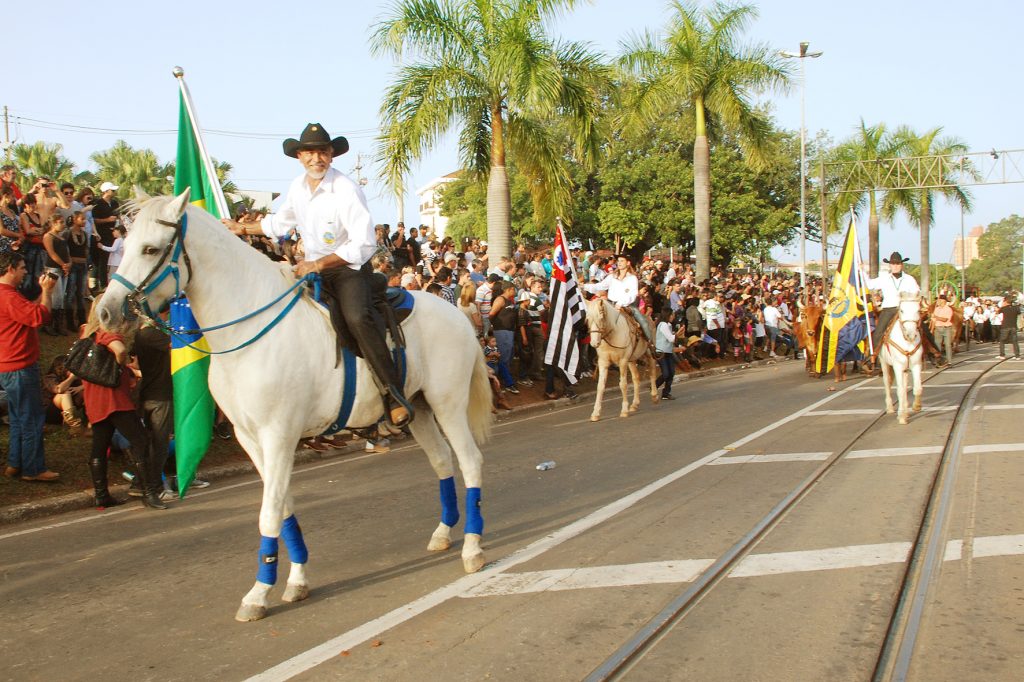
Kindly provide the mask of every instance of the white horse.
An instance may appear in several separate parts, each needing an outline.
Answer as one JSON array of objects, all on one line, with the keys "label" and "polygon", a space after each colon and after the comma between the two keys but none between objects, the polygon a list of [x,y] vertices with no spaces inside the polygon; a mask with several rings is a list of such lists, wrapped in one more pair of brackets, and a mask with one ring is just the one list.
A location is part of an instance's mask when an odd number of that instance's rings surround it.
[{"label": "white horse", "polygon": [[[638,336],[626,318],[629,313],[623,313],[604,298],[596,297],[586,302],[590,343],[598,352],[598,374],[597,391],[591,421],[600,421],[602,402],[610,363],[615,363],[619,369],[619,384],[622,397],[620,417],[626,417],[640,409],[640,378],[638,363],[642,359],[650,369],[651,397],[656,405],[660,399],[656,384],[657,368],[642,332]],[[627,400],[627,372],[632,376],[634,395],[632,403]]]},{"label": "white horse", "polygon": [[908,424],[906,372],[908,368],[912,376],[914,393],[913,412],[920,412],[922,396],[922,372],[923,360],[922,337],[919,327],[920,317],[920,301],[919,296],[904,294],[901,298],[897,317],[879,352],[883,380],[885,391],[886,411],[891,414],[895,411],[891,394],[891,380],[889,368],[895,373],[899,406],[898,419],[900,424]]},{"label": "white horse", "polygon": [[[276,581],[278,537],[283,539],[292,562],[283,601],[298,601],[308,597],[307,554],[289,487],[298,439],[321,434],[339,417],[345,377],[343,363],[337,363],[335,336],[327,311],[306,295],[259,340],[237,351],[212,356],[208,384],[217,403],[234,425],[235,433],[264,481],[259,526],[262,537],[257,582],[244,597],[235,619],[248,622],[266,616],[269,592]],[[118,279],[111,283],[99,303],[98,314],[103,327],[114,330],[125,324],[127,308],[145,303],[156,311],[180,291],[186,293],[199,326],[208,327],[239,319],[283,295],[296,281],[289,267],[274,263],[229,232],[210,214],[189,204],[189,190],[176,197],[161,197],[143,201],[127,237]],[[414,311],[403,323],[407,357],[406,391],[417,411],[409,429],[427,455],[440,481],[442,520],[430,538],[428,550],[444,550],[451,546],[451,530],[459,518],[451,451],[440,430],[454,449],[465,482],[467,514],[462,557],[466,572],[478,571],[486,562],[480,545],[483,521],[479,511],[482,459],[477,443],[486,440],[491,422],[491,391],[483,357],[471,326],[457,308],[434,296],[414,292]],[[353,427],[374,427],[383,412],[383,402],[364,359],[357,360],[355,400],[347,423]],[[259,334],[288,304],[291,294],[267,311],[233,325],[205,334],[213,353],[232,349]]]}]

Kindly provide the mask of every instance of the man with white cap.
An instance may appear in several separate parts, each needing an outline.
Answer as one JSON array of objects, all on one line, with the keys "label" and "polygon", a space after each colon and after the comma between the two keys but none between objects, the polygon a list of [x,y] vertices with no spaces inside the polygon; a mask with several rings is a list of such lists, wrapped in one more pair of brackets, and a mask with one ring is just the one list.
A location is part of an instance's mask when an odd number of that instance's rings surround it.
[{"label": "man with white cap", "polygon": [[95,232],[91,253],[93,265],[95,269],[96,286],[98,290],[106,289],[108,279],[108,261],[110,253],[99,248],[100,244],[111,248],[115,239],[113,232],[118,220],[118,212],[120,205],[115,196],[119,186],[107,181],[100,185],[100,196],[96,198],[92,213]]}]

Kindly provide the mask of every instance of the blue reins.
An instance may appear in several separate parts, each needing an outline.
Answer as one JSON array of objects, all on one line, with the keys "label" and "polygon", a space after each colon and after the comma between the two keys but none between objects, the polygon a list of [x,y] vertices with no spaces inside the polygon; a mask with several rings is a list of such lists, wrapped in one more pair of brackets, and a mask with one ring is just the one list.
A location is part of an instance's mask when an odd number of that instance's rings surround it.
[{"label": "blue reins", "polygon": [[209,327],[194,329],[175,329],[163,321],[149,306],[148,297],[168,276],[173,276],[175,283],[175,293],[171,300],[181,297],[179,260],[183,257],[191,277],[191,264],[183,242],[187,229],[187,213],[183,213],[180,220],[174,223],[157,219],[157,223],[176,228],[174,235],[164,250],[159,261],[141,283],[136,285],[118,273],[111,274],[111,280],[119,283],[130,290],[125,302],[126,313],[129,306],[152,321],[156,327],[172,336],[180,338],[222,329],[244,322],[266,311],[293,293],[292,299],[281,312],[253,337],[233,348],[221,351],[211,351],[197,347],[188,342],[183,342],[187,347],[207,355],[227,354],[244,348],[259,340],[282,320],[292,310],[303,294],[301,287],[307,283],[313,284],[315,299],[319,299],[321,280],[318,274],[310,273],[300,278],[289,288],[269,303],[234,320]]}]

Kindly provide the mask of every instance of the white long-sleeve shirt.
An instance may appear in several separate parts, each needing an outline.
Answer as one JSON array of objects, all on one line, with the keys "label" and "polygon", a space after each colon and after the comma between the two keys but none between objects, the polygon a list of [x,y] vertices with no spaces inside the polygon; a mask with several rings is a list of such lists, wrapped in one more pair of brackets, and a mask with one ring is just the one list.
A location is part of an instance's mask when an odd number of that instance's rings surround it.
[{"label": "white long-sleeve shirt", "polygon": [[915,278],[904,272],[900,278],[896,278],[890,273],[884,273],[873,279],[865,277],[864,282],[870,290],[880,290],[882,294],[882,302],[881,307],[885,309],[899,307],[901,294],[920,294],[920,287]]},{"label": "white long-sleeve shirt", "polygon": [[338,170],[330,168],[315,190],[311,191],[304,174],[291,183],[284,202],[279,211],[264,218],[261,222],[263,233],[272,238],[285,237],[293,228],[302,236],[306,260],[314,260],[333,253],[347,262],[349,267],[358,270],[376,251],[376,236],[373,223],[364,194],[356,183]]},{"label": "white long-sleeve shirt", "polygon": [[638,293],[638,278],[631,273],[620,279],[618,276],[609,276],[599,282],[584,285],[589,294],[601,291],[608,291],[608,300],[617,306],[629,306],[635,303]]},{"label": "white long-sleeve shirt", "polygon": [[99,242],[98,245],[101,249],[110,253],[111,254],[108,259],[108,267],[116,267],[120,265],[124,254],[124,239],[118,236],[110,246],[106,246]]}]

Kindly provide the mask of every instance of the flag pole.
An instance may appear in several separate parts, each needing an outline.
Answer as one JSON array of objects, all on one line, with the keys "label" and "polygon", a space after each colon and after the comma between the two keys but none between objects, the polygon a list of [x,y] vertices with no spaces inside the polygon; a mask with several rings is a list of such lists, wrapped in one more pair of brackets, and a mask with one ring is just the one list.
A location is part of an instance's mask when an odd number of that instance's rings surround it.
[{"label": "flag pole", "polygon": [[869,350],[869,354],[873,357],[874,353],[872,335],[871,319],[866,294],[867,289],[863,281],[862,270],[862,262],[859,247],[859,239],[857,233],[855,215],[851,208],[851,224],[854,234],[854,241],[856,245],[854,254],[856,262],[855,266],[857,287],[859,293],[864,307],[864,311],[867,328],[867,337]]},{"label": "flag pole", "polygon": [[231,214],[228,208],[224,194],[211,159],[206,149],[187,85],[184,80],[184,70],[179,66],[175,66],[172,72],[178,81],[180,90],[199,150],[203,165],[206,171],[213,195],[214,201],[221,218],[231,218]]}]

